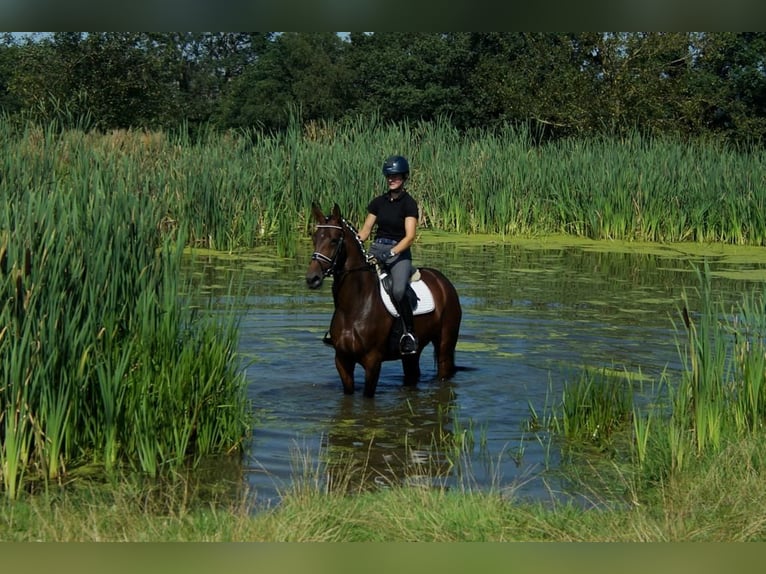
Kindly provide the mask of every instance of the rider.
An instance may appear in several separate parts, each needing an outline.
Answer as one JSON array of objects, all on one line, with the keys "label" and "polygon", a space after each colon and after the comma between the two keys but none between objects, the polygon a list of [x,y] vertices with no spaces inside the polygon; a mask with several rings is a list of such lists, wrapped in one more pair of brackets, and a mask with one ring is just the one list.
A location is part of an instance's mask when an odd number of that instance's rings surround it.
[{"label": "rider", "polygon": [[392,299],[403,320],[405,332],[399,340],[400,353],[404,355],[417,353],[418,346],[413,327],[413,312],[406,290],[412,270],[412,257],[410,248],[415,238],[419,215],[418,202],[406,191],[405,184],[409,176],[409,165],[406,158],[399,155],[389,157],[384,163],[382,169],[387,185],[387,192],[372,199],[368,206],[368,214],[358,235],[361,241],[366,241],[377,223],[376,238],[369,251],[383,264],[388,268],[392,281]]}]

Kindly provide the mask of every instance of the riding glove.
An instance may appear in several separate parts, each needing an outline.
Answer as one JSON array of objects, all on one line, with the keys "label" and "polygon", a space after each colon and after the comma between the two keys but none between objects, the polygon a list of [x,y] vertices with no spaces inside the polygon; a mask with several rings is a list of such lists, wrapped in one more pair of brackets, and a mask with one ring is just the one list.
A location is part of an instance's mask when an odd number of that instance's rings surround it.
[{"label": "riding glove", "polygon": [[388,245],[377,243],[373,243],[370,248],[370,251],[373,255],[381,264],[388,265],[392,264],[396,259],[397,256]]}]

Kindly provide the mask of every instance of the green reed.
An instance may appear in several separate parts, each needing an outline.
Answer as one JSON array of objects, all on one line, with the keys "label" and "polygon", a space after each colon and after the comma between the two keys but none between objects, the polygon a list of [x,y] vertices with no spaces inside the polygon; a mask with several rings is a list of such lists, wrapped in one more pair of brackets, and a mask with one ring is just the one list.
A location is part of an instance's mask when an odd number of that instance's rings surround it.
[{"label": "green reed", "polygon": [[698,314],[692,313],[686,292],[682,294],[682,315],[687,337],[681,338],[679,344],[685,347],[678,352],[685,361],[685,370],[682,382],[677,388],[674,397],[674,423],[689,431],[697,454],[711,448],[720,448],[724,413],[728,407],[726,383],[729,364],[727,360],[727,342],[719,330],[719,313],[712,296],[709,269],[703,274],[699,269],[695,269],[701,286],[698,290],[701,309]]},{"label": "green reed", "polygon": [[646,463],[649,455],[649,440],[653,427],[653,421],[656,413],[651,409],[646,414],[634,406],[632,415],[634,443],[634,461],[640,467]]},{"label": "green reed", "polygon": [[[742,154],[713,144],[684,143],[668,140],[646,140],[638,136],[617,141],[607,138],[534,146],[530,134],[521,128],[463,138],[443,124],[412,125],[394,139],[403,142],[388,149],[409,154],[413,167],[410,189],[421,202],[424,225],[445,230],[473,233],[532,234],[564,232],[598,239],[629,239],[653,241],[722,241],[736,243],[760,243],[763,239],[763,211],[751,206],[764,205],[764,187],[758,184],[763,175],[764,153]],[[342,186],[327,196],[324,181],[312,183],[311,169],[306,166],[299,179],[302,189],[313,191],[321,203],[329,204],[336,199],[347,208],[350,219],[362,220],[367,199],[378,186],[378,166],[375,162],[386,154],[378,145],[364,146],[368,142],[343,139],[337,135],[313,153],[312,162],[320,162],[340,175],[357,166],[357,173],[349,174],[350,194]],[[396,128],[388,127],[389,133],[396,133]]]},{"label": "green reed", "polygon": [[630,383],[603,370],[585,369],[573,383],[569,382],[565,384],[560,404],[556,410],[553,425],[568,441],[591,443],[603,447],[611,443],[614,433],[620,430],[631,420],[633,405],[633,390]]},{"label": "green reed", "polygon": [[[762,285],[743,295],[741,302],[728,309],[715,296],[713,275],[707,264],[695,269],[698,285],[693,295],[683,292],[679,323],[673,322],[676,333],[676,344],[683,368],[677,381],[664,372],[659,383],[648,392],[644,389],[637,393],[631,378],[587,368],[573,382],[566,382],[559,401],[549,404],[548,398],[542,415],[530,406],[530,432],[551,432],[558,445],[571,454],[599,452],[623,467],[632,467],[631,475],[636,477],[635,487],[640,488],[662,482],[720,454],[729,444],[761,435],[766,427],[766,301]],[[591,455],[586,464],[592,465],[594,461]]]},{"label": "green reed", "polygon": [[[678,351],[684,367],[679,381],[664,380],[651,402],[641,406],[634,404],[628,420],[632,420],[632,460],[642,479],[650,483],[659,481],[719,454],[731,443],[762,435],[766,421],[766,303],[762,285],[743,295],[739,303],[728,309],[714,295],[713,276],[707,264],[695,269],[699,285],[693,306],[688,293],[683,294],[679,323],[675,324]],[[572,427],[584,436],[594,427],[588,426],[593,404],[607,403],[596,410],[606,412],[622,401],[606,394],[585,377],[575,388],[572,395],[579,398],[563,402],[565,415],[568,403],[573,406],[563,420],[578,421],[578,426],[569,421],[564,427],[566,437],[572,435]]]},{"label": "green reed", "polygon": [[[2,134],[5,145],[0,183],[0,321],[0,476],[5,494],[14,498],[30,480],[57,480],[78,465],[93,463],[107,471],[125,465],[151,474],[212,454],[236,449],[250,427],[242,372],[238,372],[236,317],[231,313],[214,312],[212,306],[194,309],[179,294],[184,291],[179,283],[180,258],[188,239],[184,224],[169,217],[171,210],[152,181],[155,140],[94,142],[85,135],[30,128],[21,134]],[[125,146],[136,146],[131,161],[121,151]]]},{"label": "green reed", "polygon": [[637,446],[644,454],[638,455],[644,476],[651,480],[658,480],[675,472],[681,472],[696,462],[717,454],[731,442],[762,431],[766,405],[763,380],[766,375],[762,338],[766,324],[766,314],[761,296],[754,292],[746,296],[736,309],[726,312],[721,302],[714,297],[711,272],[706,262],[701,269],[695,267],[699,288],[695,289],[699,309],[695,311],[686,292],[682,294],[681,320],[674,324],[679,355],[684,367],[680,381],[667,385],[667,403],[653,405],[644,424],[651,420],[653,430],[644,427],[639,435],[643,444]]},{"label": "green reed", "polygon": [[637,134],[621,138],[604,137],[536,145],[534,134],[522,126],[462,135],[445,121],[387,124],[374,115],[347,121],[300,124],[297,115],[284,133],[269,134],[254,130],[220,133],[208,129],[193,139],[184,128],[165,133],[118,132],[106,135],[70,131],[58,138],[59,155],[41,154],[39,142],[51,137],[51,130],[30,125],[21,130],[0,120],[0,139],[5,147],[3,174],[21,186],[51,184],[49,176],[98,165],[92,176],[107,180],[119,179],[123,186],[163,206],[162,221],[168,227],[183,224],[188,231],[190,244],[228,250],[270,243],[281,254],[293,254],[297,240],[311,228],[310,205],[314,201],[328,208],[337,201],[348,219],[360,226],[370,198],[384,190],[380,167],[388,154],[405,154],[412,163],[410,190],[420,203],[422,226],[456,232],[519,235],[564,233],[591,238],[654,241],[710,241],[761,245],[766,239],[766,188],[763,184],[766,151],[743,152],[713,142],[648,139]]}]

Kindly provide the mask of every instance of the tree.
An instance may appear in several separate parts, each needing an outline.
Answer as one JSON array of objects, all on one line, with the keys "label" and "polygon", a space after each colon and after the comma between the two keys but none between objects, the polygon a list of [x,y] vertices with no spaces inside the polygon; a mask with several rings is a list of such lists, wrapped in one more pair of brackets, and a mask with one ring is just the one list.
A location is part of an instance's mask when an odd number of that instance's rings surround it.
[{"label": "tree", "polygon": [[73,82],[86,97],[88,108],[101,128],[155,128],[164,127],[169,119],[176,116],[177,87],[173,73],[165,66],[166,61],[159,56],[149,38],[144,33],[90,33],[84,40],[75,78]]},{"label": "tree", "polygon": [[448,117],[459,126],[466,123],[474,108],[464,95],[469,67],[466,62],[465,37],[456,33],[412,32],[377,32],[373,33],[351,33],[347,47],[349,68],[354,71],[350,91],[349,114],[366,114],[379,113],[381,119],[390,121],[415,120],[429,121],[439,117]]},{"label": "tree", "polygon": [[78,123],[89,117],[94,127],[105,129],[137,127],[150,128],[162,127],[174,115],[172,106],[176,93],[172,76],[163,59],[158,57],[147,35],[142,33],[68,33],[55,33],[49,38],[24,44],[19,60],[21,72],[16,75],[11,91],[22,101],[23,108],[41,121],[48,121],[54,118],[67,122]]},{"label": "tree", "polygon": [[699,35],[695,48],[695,77],[690,89],[698,95],[698,104],[695,109],[698,130],[722,134],[728,138],[757,143],[766,141],[766,32],[750,32],[740,33],[726,32],[722,33],[707,33]]},{"label": "tree", "polygon": [[346,40],[333,33],[207,32],[152,33],[104,32],[60,32],[21,40],[6,34],[0,38],[0,108],[8,113],[21,113],[44,122],[52,119],[104,129],[132,127],[150,129],[211,125],[223,128],[258,126],[272,130],[283,130],[295,114],[300,121],[337,120],[373,115],[383,121],[449,120],[459,130],[529,124],[540,139],[638,131],[648,134],[680,133],[690,137],[711,134],[734,141],[764,142],[766,133],[766,32],[734,33],[583,32],[575,33],[468,32],[398,32],[350,33]]},{"label": "tree", "polygon": [[688,89],[692,59],[690,33],[654,33],[614,33],[602,34],[594,46],[594,81],[597,87],[594,100],[594,129],[601,125],[611,132],[623,132],[638,129],[649,134],[655,134],[679,131],[680,119],[687,114],[689,103]]},{"label": "tree", "polygon": [[172,69],[178,87],[179,113],[176,122],[182,119],[193,126],[215,121],[222,98],[231,85],[243,74],[248,67],[254,64],[273,38],[274,34],[267,32],[182,32],[150,34],[150,38],[163,54],[168,67]]},{"label": "tree", "polygon": [[12,92],[12,85],[18,66],[20,48],[15,40],[10,33],[3,33],[0,37],[0,113],[11,114],[17,113],[21,108],[21,100]]},{"label": "tree", "polygon": [[278,35],[265,49],[260,57],[246,68],[242,75],[233,80],[224,95],[220,111],[220,124],[227,127],[245,127],[258,126],[269,129],[282,129],[289,123],[291,112],[299,108],[303,121],[337,119],[343,116],[347,100],[348,71],[343,62],[343,42],[334,32],[321,33],[283,33]]},{"label": "tree", "polygon": [[590,106],[593,90],[592,78],[586,71],[590,53],[592,39],[589,35],[548,33],[503,33],[501,37],[477,38],[478,46],[489,44],[497,46],[493,51],[479,51],[480,68],[484,74],[475,81],[485,94],[495,92],[493,106],[497,121],[513,123],[529,123],[540,133],[552,137],[586,133],[590,128]]}]

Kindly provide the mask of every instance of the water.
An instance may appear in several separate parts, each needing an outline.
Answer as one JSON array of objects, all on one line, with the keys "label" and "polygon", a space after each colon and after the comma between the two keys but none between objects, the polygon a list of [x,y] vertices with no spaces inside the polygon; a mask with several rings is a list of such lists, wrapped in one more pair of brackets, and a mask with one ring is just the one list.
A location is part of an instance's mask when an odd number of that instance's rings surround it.
[{"label": "water", "polygon": [[[277,259],[262,251],[241,257],[198,259],[187,268],[200,293],[224,293],[232,280],[250,290],[241,308],[240,352],[249,363],[246,372],[257,421],[246,455],[247,480],[261,502],[274,505],[296,476],[322,472],[323,464],[359,462],[367,469],[363,484],[382,486],[418,478],[457,487],[500,488],[527,500],[576,495],[555,475],[560,453],[547,430],[529,430],[532,412],[543,417],[560,398],[565,381],[574,382],[584,366],[628,373],[642,390],[667,372],[671,377],[681,371],[674,325],[685,289],[693,303],[698,282],[692,267],[703,260],[671,249],[642,253],[600,251],[601,246],[447,243],[416,246],[415,262],[439,268],[454,282],[462,301],[463,319],[457,351],[457,363],[468,368],[446,383],[436,382],[431,346],[421,355],[422,382],[415,388],[403,388],[399,362],[385,362],[374,400],[361,396],[362,369],[357,367],[357,394],[345,397],[334,365],[333,350],[320,342],[333,312],[329,279],[320,291],[307,290],[303,278],[310,258],[308,245],[293,259]],[[764,263],[710,257],[715,291],[728,301],[738,301],[743,291],[761,283]],[[728,275],[746,269],[745,278],[728,279]],[[463,450],[445,450],[443,444],[463,445]]]}]

